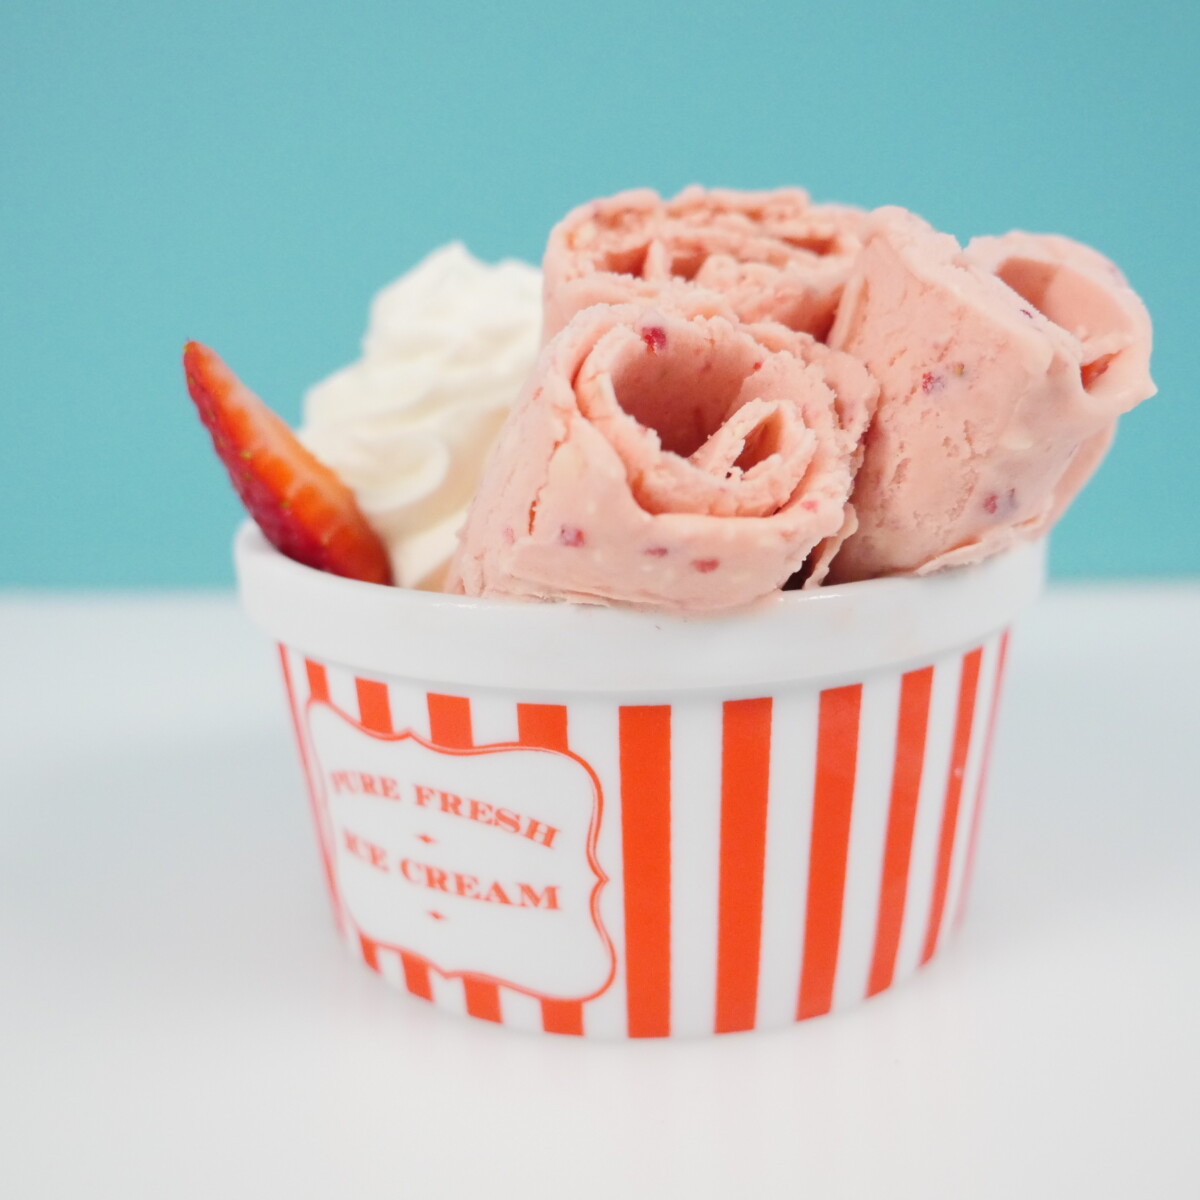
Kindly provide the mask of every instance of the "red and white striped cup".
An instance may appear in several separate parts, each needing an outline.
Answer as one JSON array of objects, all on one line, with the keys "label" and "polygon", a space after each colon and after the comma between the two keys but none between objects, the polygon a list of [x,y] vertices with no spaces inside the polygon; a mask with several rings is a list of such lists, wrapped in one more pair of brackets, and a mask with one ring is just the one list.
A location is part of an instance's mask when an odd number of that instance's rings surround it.
[{"label": "red and white striped cup", "polygon": [[392,983],[444,1009],[523,1029],[602,1037],[674,1036],[772,1027],[827,1012],[883,990],[929,960],[956,920],[968,882],[1010,623],[1042,587],[1045,548],[1029,544],[980,565],[922,578],[887,579],[795,593],[742,615],[692,618],[565,604],[502,603],[358,583],[308,569],[281,556],[249,525],[235,543],[241,595],[249,615],[276,639],[309,790],[324,871],[339,929],[357,956]]}]

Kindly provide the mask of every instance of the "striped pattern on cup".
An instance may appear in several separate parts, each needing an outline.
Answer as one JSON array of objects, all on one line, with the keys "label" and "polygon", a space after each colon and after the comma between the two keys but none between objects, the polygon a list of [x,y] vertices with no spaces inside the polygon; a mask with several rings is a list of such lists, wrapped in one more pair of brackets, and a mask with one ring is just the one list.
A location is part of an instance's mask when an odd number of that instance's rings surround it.
[{"label": "striped pattern on cup", "polygon": [[[968,649],[903,672],[882,671],[861,682],[818,689],[786,687],[769,696],[688,695],[628,704],[603,695],[519,697],[488,690],[435,691],[405,680],[373,678],[279,647],[312,806],[324,872],[339,928],[366,964],[403,989],[444,1009],[521,1029],[604,1037],[655,1037],[770,1028],[824,1013],[876,994],[929,961],[960,917],[971,872],[1008,640],[1005,630]],[[356,926],[341,897],[332,825],[304,715],[309,701],[326,702],[368,731],[411,733],[439,747],[514,745],[569,751],[591,766],[604,800],[594,852],[607,880],[599,894],[599,913],[617,961],[609,986],[585,1001],[540,996],[468,973],[443,974],[437,964]]]}]

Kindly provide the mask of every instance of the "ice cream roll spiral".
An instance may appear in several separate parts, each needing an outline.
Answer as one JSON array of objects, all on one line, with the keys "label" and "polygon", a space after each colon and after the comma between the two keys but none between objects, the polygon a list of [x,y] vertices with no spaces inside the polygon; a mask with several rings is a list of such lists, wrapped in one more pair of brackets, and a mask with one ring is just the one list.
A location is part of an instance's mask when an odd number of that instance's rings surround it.
[{"label": "ice cream roll spiral", "polygon": [[544,257],[545,339],[555,334],[577,312],[595,303],[645,302],[664,307],[680,302],[687,307],[687,293],[698,289],[719,293],[742,322],[774,321],[823,339],[831,326],[841,292],[860,245],[858,232],[864,213],[849,206],[812,204],[806,191],[796,188],[749,192],[691,186],[667,201],[650,189],[633,190],[588,203],[570,212],[551,232]]},{"label": "ice cream roll spiral", "polygon": [[854,521],[847,500],[861,456],[861,438],[875,405],[877,386],[860,363],[778,324],[744,325],[722,306],[697,299],[691,312],[659,310],[639,305],[598,305],[578,313],[547,346],[499,438],[462,533],[447,589],[473,595],[633,605],[685,612],[729,610],[768,596],[804,567],[815,584]]},{"label": "ice cream roll spiral", "polygon": [[910,213],[890,207],[871,214],[865,229],[865,245],[845,290],[829,343],[859,359],[881,384],[878,410],[865,439],[865,458],[852,497],[859,524],[832,564],[830,580],[844,582],[976,562],[1048,531],[1096,467],[1111,441],[1117,417],[1155,392],[1149,373],[1150,323],[1145,308],[1117,269],[1099,253],[1065,238],[1018,233],[972,241],[966,250]]}]

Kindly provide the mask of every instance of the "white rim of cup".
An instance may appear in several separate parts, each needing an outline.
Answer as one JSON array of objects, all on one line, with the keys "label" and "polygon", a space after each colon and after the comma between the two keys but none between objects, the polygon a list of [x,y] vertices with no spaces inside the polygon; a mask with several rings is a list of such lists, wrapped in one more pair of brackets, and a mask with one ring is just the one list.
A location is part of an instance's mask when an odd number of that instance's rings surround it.
[{"label": "white rim of cup", "polygon": [[918,577],[895,577],[780,594],[733,614],[688,616],[604,606],[474,598],[363,583],[322,572],[292,561],[273,548],[249,520],[235,534],[234,553],[241,598],[248,615],[274,639],[317,658],[373,674],[464,686],[559,692],[646,693],[704,689],[760,691],[778,683],[848,681],[880,668],[922,663],[983,638],[1009,624],[1039,593],[1045,580],[1045,540],[1021,544],[982,563]]}]

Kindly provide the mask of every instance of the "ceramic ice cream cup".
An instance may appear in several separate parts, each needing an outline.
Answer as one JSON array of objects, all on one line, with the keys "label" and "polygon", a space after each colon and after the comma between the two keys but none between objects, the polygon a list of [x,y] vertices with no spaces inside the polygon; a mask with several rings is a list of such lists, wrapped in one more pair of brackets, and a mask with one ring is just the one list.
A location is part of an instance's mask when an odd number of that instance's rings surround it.
[{"label": "ceramic ice cream cup", "polygon": [[889,987],[928,961],[951,934],[967,891],[1011,622],[1038,594],[1044,575],[1044,545],[1025,544],[981,564],[919,578],[892,578],[790,593],[736,615],[688,618],[613,608],[483,600],[354,582],[310,569],[281,556],[247,523],[235,540],[241,598],[251,616],[277,643],[336,924],[355,956],[399,988],[447,1010],[521,1029],[607,1038],[678,1036],[771,1028],[843,1007]]}]

